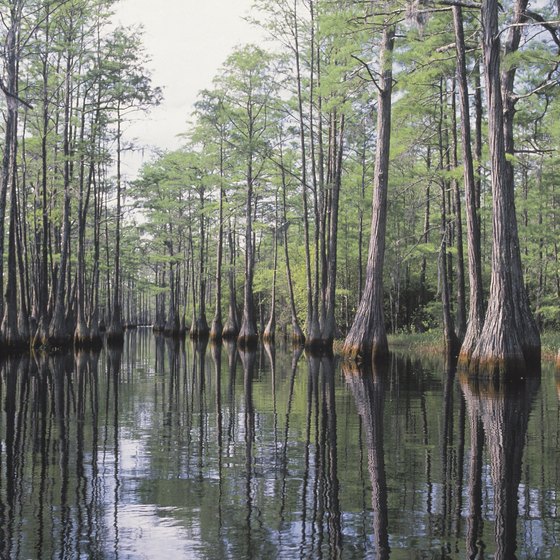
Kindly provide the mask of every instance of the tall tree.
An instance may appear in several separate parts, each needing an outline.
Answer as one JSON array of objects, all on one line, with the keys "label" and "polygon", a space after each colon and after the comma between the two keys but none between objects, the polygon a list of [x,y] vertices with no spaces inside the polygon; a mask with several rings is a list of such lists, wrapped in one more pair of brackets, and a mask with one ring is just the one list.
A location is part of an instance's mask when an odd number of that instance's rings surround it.
[{"label": "tall tree", "polygon": [[352,326],[344,342],[343,351],[348,357],[359,360],[366,360],[372,358],[385,358],[388,353],[388,347],[383,307],[383,270],[385,251],[385,236],[387,217],[387,195],[389,171],[389,156],[391,133],[391,111],[393,80],[393,54],[396,25],[390,16],[384,16],[382,28],[382,38],[379,55],[380,67],[380,77],[376,85],[378,91],[377,98],[377,136],[372,211],[372,217],[365,287]]},{"label": "tall tree", "polygon": [[[503,95],[509,93],[510,89],[502,90],[501,63],[501,45],[498,21],[498,2],[494,0],[484,0],[482,5],[483,43],[486,90],[488,101],[489,146],[491,166],[493,212],[492,233],[493,238],[492,257],[492,270],[488,308],[478,343],[471,356],[470,369],[481,375],[515,375],[525,370],[527,362],[540,354],[540,338],[536,339],[531,325],[520,321],[529,311],[522,307],[526,297],[522,276],[514,195],[513,175],[506,158],[506,134]],[[518,1],[517,9],[523,8]]]},{"label": "tall tree", "polygon": [[121,232],[123,191],[122,162],[123,142],[122,132],[123,123],[130,114],[150,107],[159,103],[161,96],[160,88],[152,87],[150,73],[146,70],[147,57],[142,45],[142,30],[137,28],[121,28],[116,29],[108,40],[104,67],[106,102],[114,117],[115,130],[114,137],[116,148],[116,177],[115,181],[116,197],[116,211],[114,245],[114,262],[111,311],[111,318],[107,330],[107,337],[117,342],[122,340],[123,336],[121,290],[121,246]]},{"label": "tall tree", "polygon": [[235,51],[227,60],[217,85],[226,93],[225,103],[229,118],[233,125],[231,141],[234,150],[243,168],[243,181],[245,204],[244,228],[245,270],[242,320],[237,341],[242,345],[253,345],[257,340],[257,332],[253,286],[256,258],[253,222],[257,200],[257,188],[264,172],[269,148],[267,137],[269,133],[268,122],[271,105],[278,87],[276,80],[272,57],[258,47],[250,45]]},{"label": "tall tree", "polygon": [[466,202],[466,217],[468,250],[469,278],[469,309],[466,333],[460,351],[460,355],[468,355],[473,351],[483,324],[484,313],[480,232],[479,221],[477,214],[478,207],[477,203],[476,186],[471,141],[471,131],[466,59],[462,6],[457,5],[452,7],[455,36],[457,84],[461,119],[461,134],[464,183]]}]

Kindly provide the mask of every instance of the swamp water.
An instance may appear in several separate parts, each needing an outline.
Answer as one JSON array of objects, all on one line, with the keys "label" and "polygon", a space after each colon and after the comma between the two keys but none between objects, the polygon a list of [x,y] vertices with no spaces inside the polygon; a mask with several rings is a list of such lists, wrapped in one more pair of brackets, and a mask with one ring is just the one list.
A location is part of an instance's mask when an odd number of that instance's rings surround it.
[{"label": "swamp water", "polygon": [[342,368],[336,360],[295,355],[283,349],[245,354],[225,345],[219,348],[174,343],[142,330],[127,333],[123,350],[3,361],[0,367],[0,559],[247,559],[342,558],[351,559],[538,558],[560,558],[560,395],[553,368],[543,368],[542,378],[504,389],[474,386],[440,363],[397,356],[387,366],[365,375]]}]

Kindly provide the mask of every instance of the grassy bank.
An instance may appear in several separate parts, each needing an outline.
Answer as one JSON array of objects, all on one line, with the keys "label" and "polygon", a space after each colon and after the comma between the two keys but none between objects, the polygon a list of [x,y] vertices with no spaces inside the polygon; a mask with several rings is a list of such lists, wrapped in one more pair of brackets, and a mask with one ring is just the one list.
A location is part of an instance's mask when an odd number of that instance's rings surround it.
[{"label": "grassy bank", "polygon": [[[401,333],[388,336],[389,346],[391,350],[415,353],[430,354],[441,354],[443,349],[443,335],[441,330],[432,330],[424,333]],[[542,349],[542,360],[555,362],[560,346],[560,332],[554,331],[546,332],[541,335]]]}]

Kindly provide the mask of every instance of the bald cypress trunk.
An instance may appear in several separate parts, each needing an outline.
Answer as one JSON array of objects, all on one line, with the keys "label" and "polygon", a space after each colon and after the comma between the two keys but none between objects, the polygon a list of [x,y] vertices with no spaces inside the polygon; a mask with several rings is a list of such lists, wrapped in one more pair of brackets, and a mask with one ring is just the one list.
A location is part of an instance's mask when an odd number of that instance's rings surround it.
[{"label": "bald cypress trunk", "polygon": [[69,345],[72,339],[72,335],[67,326],[66,315],[67,311],[66,306],[67,276],[69,260],[70,240],[70,218],[71,204],[70,195],[71,173],[71,164],[70,160],[72,127],[71,121],[72,95],[72,82],[73,56],[68,52],[66,56],[66,74],[64,96],[64,115],[63,148],[64,161],[63,166],[63,180],[64,184],[63,199],[63,219],[60,256],[53,315],[49,324],[47,339],[43,344],[52,348],[61,348]]},{"label": "bald cypress trunk", "polygon": [[253,205],[254,201],[253,192],[254,187],[253,164],[253,157],[251,153],[248,158],[246,181],[247,194],[246,199],[245,252],[245,276],[242,320],[238,338],[238,344],[242,347],[250,347],[256,344],[258,337],[255,319],[255,313],[253,287],[254,267],[255,262],[253,232]]},{"label": "bald cypress trunk", "polygon": [[274,248],[273,267],[273,278],[271,296],[271,306],[269,319],[263,333],[263,340],[266,342],[274,342],[276,327],[276,288],[277,274],[278,252],[278,220],[277,213],[278,201],[276,195],[276,202],[275,206],[276,210],[275,225],[273,232],[273,244]]},{"label": "bald cypress trunk", "polygon": [[210,329],[210,339],[216,341],[221,340],[223,327],[222,318],[221,302],[222,296],[222,272],[223,250],[223,243],[224,229],[223,225],[224,187],[223,183],[224,165],[224,152],[223,141],[221,138],[220,143],[220,173],[218,227],[218,235],[216,255],[216,280],[215,308],[214,317]]},{"label": "bald cypress trunk", "polygon": [[292,330],[291,342],[295,345],[300,345],[305,343],[305,337],[299,323],[295,302],[294,290],[291,269],[288,242],[288,232],[289,224],[287,219],[286,202],[286,178],[285,169],[282,163],[281,169],[282,183],[282,216],[283,222],[282,226],[284,239],[284,251],[286,271],[288,287],[290,307]]},{"label": "bald cypress trunk", "polygon": [[470,112],[469,103],[465,48],[462,14],[461,6],[453,6],[453,11],[456,45],[457,82],[461,120],[461,131],[464,183],[466,203],[467,245],[469,272],[469,291],[470,301],[467,324],[467,328],[460,351],[460,359],[471,354],[475,346],[483,324],[484,313],[479,219],[477,213],[478,208],[471,141]]},{"label": "bald cypress trunk", "polygon": [[371,228],[365,287],[353,324],[344,342],[343,353],[353,359],[364,360],[371,358],[382,358],[389,355],[383,309],[383,271],[386,238],[387,197],[391,119],[392,77],[392,58],[395,29],[394,25],[386,23],[384,29],[380,57],[382,72],[378,92],[378,100],[377,139]]},{"label": "bald cypress trunk", "polygon": [[239,326],[237,312],[235,273],[235,247],[233,238],[234,236],[231,225],[230,226],[228,234],[229,256],[228,287],[229,289],[228,316],[222,331],[222,338],[227,339],[232,339],[236,338],[239,332]]},{"label": "bald cypress trunk", "polygon": [[[516,100],[513,89],[517,66],[509,65],[506,69],[502,69],[501,80],[502,95],[504,106],[504,139],[506,156],[505,161],[506,180],[511,194],[508,201],[509,206],[510,232],[509,249],[511,261],[513,298],[515,303],[514,308],[514,315],[520,343],[527,363],[540,363],[541,347],[539,330],[531,309],[522,271],[521,254],[517,229],[517,218],[514,201],[514,171],[512,159],[515,154],[514,143],[514,121]],[[527,18],[525,12],[529,0],[517,0],[514,7],[514,25],[510,26],[505,45],[505,56],[511,55],[517,51],[520,44],[522,29],[521,25]]]},{"label": "bald cypress trunk", "polygon": [[117,156],[116,168],[117,177],[116,182],[116,209],[114,257],[114,271],[112,291],[112,301],[110,321],[107,327],[107,341],[111,343],[120,344],[124,341],[124,332],[122,322],[121,299],[120,283],[121,279],[121,229],[122,195],[121,158],[121,115],[120,102],[117,102],[117,130],[116,135],[117,143],[116,158]]},{"label": "bald cypress trunk", "polygon": [[[2,173],[0,192],[0,270],[0,309],[2,320],[0,328],[0,347],[6,352],[18,351],[24,348],[28,341],[24,340],[19,330],[17,300],[17,188],[18,112],[18,61],[19,37],[22,13],[22,2],[13,2],[10,8],[10,23],[6,36],[4,46],[4,59],[6,75],[6,82],[2,89],[5,95],[6,102],[5,119],[5,143],[3,148]],[[7,203],[7,196],[10,192],[10,204],[8,246],[8,275],[5,292],[3,278],[4,230],[4,221]]]},{"label": "bald cypress trunk", "polygon": [[530,312],[523,303],[526,297],[522,276],[514,196],[513,175],[506,158],[504,110],[500,69],[500,36],[498,32],[498,2],[494,0],[485,0],[482,7],[483,37],[483,50],[485,65],[486,92],[488,100],[489,147],[491,162],[493,213],[493,227],[492,270],[488,310],[479,339],[470,361],[471,372],[481,375],[514,377],[525,371],[527,365],[526,358],[531,359],[540,352],[540,340],[532,340],[532,324],[524,324],[520,319]]}]

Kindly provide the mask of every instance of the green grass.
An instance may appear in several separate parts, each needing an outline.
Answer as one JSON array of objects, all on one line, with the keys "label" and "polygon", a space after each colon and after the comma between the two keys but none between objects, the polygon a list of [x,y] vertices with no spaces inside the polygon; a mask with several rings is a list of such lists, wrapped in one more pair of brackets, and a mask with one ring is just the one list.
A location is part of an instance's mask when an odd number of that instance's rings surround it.
[{"label": "green grass", "polygon": [[[434,329],[423,333],[399,333],[388,336],[389,346],[391,350],[428,354],[440,354],[443,349],[443,336],[442,331],[438,329]],[[542,359],[546,361],[555,361],[557,357],[560,346],[560,332],[556,331],[549,331],[541,334],[542,352]]]}]

